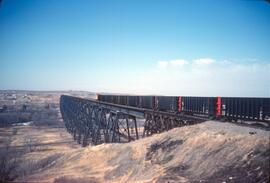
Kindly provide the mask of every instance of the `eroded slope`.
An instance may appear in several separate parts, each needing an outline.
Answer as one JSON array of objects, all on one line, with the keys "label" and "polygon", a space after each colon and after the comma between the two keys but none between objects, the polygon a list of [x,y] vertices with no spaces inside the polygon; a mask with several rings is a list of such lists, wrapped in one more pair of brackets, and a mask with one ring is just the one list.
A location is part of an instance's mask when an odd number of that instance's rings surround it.
[{"label": "eroded slope", "polygon": [[201,124],[174,129],[167,132],[126,144],[104,144],[87,148],[63,149],[57,157],[49,165],[23,179],[33,181],[42,180],[50,182],[128,182],[224,182],[254,182],[263,181],[267,182],[269,178],[269,132],[257,129],[237,126],[232,124],[209,121]]}]

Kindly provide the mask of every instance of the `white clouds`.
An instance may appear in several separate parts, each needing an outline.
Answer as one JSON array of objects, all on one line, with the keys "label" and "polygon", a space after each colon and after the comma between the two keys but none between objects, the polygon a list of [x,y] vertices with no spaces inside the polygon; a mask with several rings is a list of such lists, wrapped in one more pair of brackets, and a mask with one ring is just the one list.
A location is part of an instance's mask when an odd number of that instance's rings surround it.
[{"label": "white clouds", "polygon": [[193,64],[199,66],[208,65],[212,64],[216,62],[214,59],[208,58],[199,58],[201,59],[197,59],[193,61]]},{"label": "white clouds", "polygon": [[170,62],[164,61],[159,61],[158,64],[158,68],[167,68],[167,67],[169,63]]},{"label": "white clouds", "polygon": [[230,59],[222,60],[218,60],[210,58],[199,58],[191,61],[180,59],[158,62],[158,68],[149,68],[147,72],[140,74],[140,77],[136,77],[136,89],[131,93],[150,94],[175,95],[185,95],[208,96],[229,96],[270,97],[270,76],[269,72],[270,68],[270,64],[262,62],[238,62]]},{"label": "white clouds", "polygon": [[189,64],[189,62],[185,60],[181,59],[176,59],[178,60],[161,61],[158,62],[158,68],[162,68],[162,69],[170,67],[182,67],[188,64]]},{"label": "white clouds", "polygon": [[219,62],[220,64],[227,65],[234,63],[233,62],[229,60],[223,60]]},{"label": "white clouds", "polygon": [[183,67],[182,66],[189,64],[188,63],[187,61],[182,59],[177,59],[179,60],[172,60],[168,63],[170,63],[170,65],[178,67],[177,66]]},{"label": "white clouds", "polygon": [[[161,69],[168,68],[176,68],[178,67],[183,68],[181,67],[186,66],[190,64],[191,64],[195,66],[205,66],[213,64],[217,63],[216,62],[216,60],[211,58],[199,58],[201,59],[196,59],[191,61],[191,62],[188,61],[183,59],[179,59],[164,61],[159,61],[158,64],[158,68],[163,68]],[[228,62],[227,60],[226,63]]]},{"label": "white clouds", "polygon": [[157,62],[157,67],[142,68],[134,71],[130,70],[113,75],[113,81],[106,76],[103,85],[107,88],[101,87],[99,91],[106,91],[118,93],[126,93],[148,95],[157,95],[208,96],[216,96],[249,97],[270,97],[270,76],[269,72],[270,68],[270,63],[261,62],[240,62],[230,59],[219,60],[207,58],[202,59],[190,60],[179,59]]}]

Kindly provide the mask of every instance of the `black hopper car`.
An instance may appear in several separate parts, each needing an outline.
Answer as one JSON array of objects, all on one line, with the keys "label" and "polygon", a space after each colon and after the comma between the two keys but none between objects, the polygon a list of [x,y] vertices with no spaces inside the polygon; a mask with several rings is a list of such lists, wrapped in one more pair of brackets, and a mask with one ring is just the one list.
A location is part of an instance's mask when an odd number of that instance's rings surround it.
[{"label": "black hopper car", "polygon": [[234,120],[235,121],[239,120],[250,121],[263,121],[270,122],[270,98],[253,98],[231,97],[208,97],[174,96],[139,96],[117,95],[102,95],[98,94],[98,100],[104,102],[127,106],[130,106],[150,110],[167,112],[174,113],[178,113],[208,117],[212,119],[222,119],[230,121]]}]

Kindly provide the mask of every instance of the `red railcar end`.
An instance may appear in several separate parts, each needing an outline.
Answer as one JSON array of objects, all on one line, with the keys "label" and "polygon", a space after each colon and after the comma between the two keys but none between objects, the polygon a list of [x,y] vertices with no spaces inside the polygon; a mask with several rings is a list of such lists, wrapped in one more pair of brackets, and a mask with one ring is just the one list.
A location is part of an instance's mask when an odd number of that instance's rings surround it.
[{"label": "red railcar end", "polygon": [[221,105],[222,105],[221,101],[221,97],[218,96],[217,98],[216,105],[216,117],[220,117],[221,115]]},{"label": "red railcar end", "polygon": [[182,112],[182,97],[180,95],[178,98],[178,112]]}]

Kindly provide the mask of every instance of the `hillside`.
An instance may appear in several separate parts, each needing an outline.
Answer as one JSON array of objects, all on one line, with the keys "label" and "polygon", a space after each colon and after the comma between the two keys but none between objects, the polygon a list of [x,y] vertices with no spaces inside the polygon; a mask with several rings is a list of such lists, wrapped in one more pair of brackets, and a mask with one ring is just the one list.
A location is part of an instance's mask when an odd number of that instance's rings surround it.
[{"label": "hillside", "polygon": [[37,125],[63,125],[60,123],[62,121],[59,104],[60,97],[62,94],[76,96],[84,98],[95,98],[95,94],[91,92],[79,91],[35,91],[13,90],[0,90],[0,127],[8,126],[12,123],[16,123],[32,121]]},{"label": "hillside", "polygon": [[[196,125],[176,128],[167,132],[124,144],[104,144],[82,148],[72,142],[59,145],[48,146],[45,151],[35,151],[24,154],[23,159],[26,161],[35,157],[37,163],[49,161],[49,163],[37,168],[23,177],[18,177],[17,181],[71,182],[267,182],[269,179],[269,131],[267,131],[234,125],[229,123],[224,123],[210,121]],[[32,136],[39,139],[42,144],[42,140],[47,138],[47,142],[62,141],[66,138],[71,139],[62,129],[60,138],[59,131],[45,130],[38,130],[30,126],[23,129],[29,128],[28,133],[39,133]],[[17,146],[21,144],[20,140],[26,131],[19,129],[18,134],[13,137],[12,144]],[[44,138],[43,133],[47,135],[49,131],[51,135]]]}]

